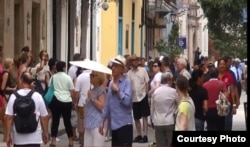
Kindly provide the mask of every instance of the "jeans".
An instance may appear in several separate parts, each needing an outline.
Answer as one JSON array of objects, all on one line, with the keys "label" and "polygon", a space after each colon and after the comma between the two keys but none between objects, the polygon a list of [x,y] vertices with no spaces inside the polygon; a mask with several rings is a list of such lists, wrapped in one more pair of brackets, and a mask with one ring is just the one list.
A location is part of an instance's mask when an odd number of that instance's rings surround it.
[{"label": "jeans", "polygon": [[195,125],[196,131],[204,131],[204,125],[205,121],[197,118],[195,118]]},{"label": "jeans", "polygon": [[232,127],[233,117],[233,110],[232,112],[233,107],[231,103],[229,109],[229,113],[225,118],[225,131],[232,131]]}]

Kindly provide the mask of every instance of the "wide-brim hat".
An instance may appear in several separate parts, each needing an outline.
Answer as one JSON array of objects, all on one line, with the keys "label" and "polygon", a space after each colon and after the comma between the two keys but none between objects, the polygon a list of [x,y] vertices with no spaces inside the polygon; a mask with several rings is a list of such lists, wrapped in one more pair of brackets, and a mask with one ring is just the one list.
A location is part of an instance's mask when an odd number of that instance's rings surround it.
[{"label": "wide-brim hat", "polygon": [[138,60],[139,58],[136,54],[132,54],[134,55],[129,56],[128,60],[130,61],[133,60]]},{"label": "wide-brim hat", "polygon": [[126,65],[126,61],[125,57],[121,56],[122,55],[117,55],[113,60],[112,58],[111,62],[117,64],[124,66]]}]

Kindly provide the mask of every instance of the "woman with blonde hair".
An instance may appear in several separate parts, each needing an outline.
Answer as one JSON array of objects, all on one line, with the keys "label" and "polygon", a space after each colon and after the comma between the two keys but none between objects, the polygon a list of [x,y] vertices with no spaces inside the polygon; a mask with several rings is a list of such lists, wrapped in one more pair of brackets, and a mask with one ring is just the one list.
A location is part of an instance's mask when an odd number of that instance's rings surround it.
[{"label": "woman with blonde hair", "polygon": [[106,96],[106,90],[103,86],[103,84],[105,80],[105,74],[99,72],[93,71],[90,75],[90,81],[94,88],[88,91],[88,96],[86,100],[85,109],[85,113],[84,126],[85,130],[84,139],[84,146],[103,146],[104,142],[104,138],[99,132],[99,127],[101,123],[102,117],[102,112],[104,107]]},{"label": "woman with blonde hair", "polygon": [[4,64],[4,68],[2,76],[1,90],[1,94],[6,98],[16,90],[16,84],[13,74],[14,73],[13,70],[14,70],[13,59],[9,58],[6,58],[4,61],[3,66]]},{"label": "woman with blonde hair", "polygon": [[[13,59],[9,58],[6,58],[3,63],[3,71],[1,80],[2,80],[0,93],[3,99],[2,100],[2,106],[0,106],[0,120],[2,123],[2,128],[4,128],[4,119],[5,105],[8,101],[9,96],[15,91],[17,87],[16,84],[15,79],[13,75],[14,72],[12,71],[14,70]],[[4,141],[6,136],[4,134]]]}]

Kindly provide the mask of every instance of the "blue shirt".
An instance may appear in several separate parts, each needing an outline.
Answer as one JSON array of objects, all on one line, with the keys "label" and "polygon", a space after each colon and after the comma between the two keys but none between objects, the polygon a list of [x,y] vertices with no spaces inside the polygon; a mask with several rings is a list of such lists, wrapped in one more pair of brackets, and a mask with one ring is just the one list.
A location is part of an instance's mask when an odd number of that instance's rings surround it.
[{"label": "blue shirt", "polygon": [[[100,126],[102,115],[102,111],[101,111],[95,106],[93,101],[90,101],[86,103],[85,108],[85,120],[84,118],[85,123],[83,124],[85,124],[85,128],[94,129],[94,128],[98,128]],[[98,99],[98,97],[102,94],[106,94],[106,92],[105,88],[101,87],[96,87],[98,88],[94,88],[92,89],[93,97],[97,99]]]},{"label": "blue shirt", "polygon": [[120,90],[120,94],[111,90],[111,84],[114,82],[112,81],[111,80],[110,84],[107,95],[104,110],[102,116],[104,118],[110,118],[111,120],[111,128],[112,130],[116,130],[126,125],[131,124],[132,124],[132,89],[130,80],[128,79],[124,76],[122,76],[119,80],[118,86]]}]

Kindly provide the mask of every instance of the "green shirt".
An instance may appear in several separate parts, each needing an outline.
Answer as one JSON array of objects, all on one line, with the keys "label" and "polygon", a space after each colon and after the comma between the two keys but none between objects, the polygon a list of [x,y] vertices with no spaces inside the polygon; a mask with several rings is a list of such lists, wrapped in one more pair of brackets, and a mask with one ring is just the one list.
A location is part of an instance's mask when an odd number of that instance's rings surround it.
[{"label": "green shirt", "polygon": [[[73,82],[71,78],[64,72],[59,72],[57,73],[52,76],[53,77],[54,93],[55,97],[56,95],[57,100],[61,101],[62,102],[72,102],[72,98],[71,95],[70,90],[73,90],[74,88]],[[51,82],[52,77],[50,80],[50,84]]]}]

